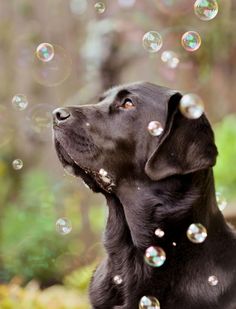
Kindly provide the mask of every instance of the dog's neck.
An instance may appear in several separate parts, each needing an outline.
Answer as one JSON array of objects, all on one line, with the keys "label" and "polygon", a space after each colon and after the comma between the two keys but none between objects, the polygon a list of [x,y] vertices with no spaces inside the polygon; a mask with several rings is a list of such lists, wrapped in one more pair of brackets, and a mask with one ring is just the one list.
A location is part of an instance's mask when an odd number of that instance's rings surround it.
[{"label": "dog's neck", "polygon": [[215,195],[213,172],[210,170],[200,171],[189,175],[172,177],[156,182],[146,178],[135,182],[126,180],[122,181],[118,187],[116,197],[108,198],[109,216],[107,228],[111,230],[115,225],[118,220],[119,230],[114,232],[114,239],[119,237],[128,242],[132,242],[136,248],[144,249],[151,245],[156,243],[157,239],[154,232],[158,228],[162,229],[166,234],[162,241],[172,244],[186,238],[186,231],[190,224],[195,223],[200,223],[204,225],[208,231],[213,230],[218,222],[224,220],[217,206]]}]

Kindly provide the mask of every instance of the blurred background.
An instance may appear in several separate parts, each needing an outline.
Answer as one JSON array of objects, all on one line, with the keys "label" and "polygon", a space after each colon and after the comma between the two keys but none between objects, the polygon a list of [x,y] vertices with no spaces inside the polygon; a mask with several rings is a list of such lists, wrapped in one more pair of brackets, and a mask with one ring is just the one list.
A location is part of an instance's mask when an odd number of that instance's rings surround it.
[{"label": "blurred background", "polygon": [[[236,92],[236,2],[232,0],[218,1],[219,7],[218,15],[210,21],[202,21],[194,13],[193,0],[107,0],[95,7],[96,1],[88,0],[43,0],[39,1],[21,0],[0,0],[0,308],[7,309],[55,309],[89,309],[87,290],[92,271],[103,256],[102,235],[105,225],[107,212],[104,197],[91,193],[79,179],[75,179],[65,172],[59,163],[53,147],[51,129],[51,110],[63,105],[95,103],[101,92],[113,85],[141,80],[149,81],[188,93],[196,93],[203,99],[208,116],[215,130],[217,145],[220,153],[215,171],[218,203],[228,221],[235,224],[236,220],[236,106],[235,102]],[[163,47],[156,53],[149,53],[143,46],[142,39],[145,33],[153,29],[162,35]],[[194,52],[186,51],[181,44],[181,36],[188,30],[198,31],[202,39],[202,46]],[[54,55],[51,61],[40,60],[40,53],[35,53],[38,46],[45,42],[52,44]]]}]

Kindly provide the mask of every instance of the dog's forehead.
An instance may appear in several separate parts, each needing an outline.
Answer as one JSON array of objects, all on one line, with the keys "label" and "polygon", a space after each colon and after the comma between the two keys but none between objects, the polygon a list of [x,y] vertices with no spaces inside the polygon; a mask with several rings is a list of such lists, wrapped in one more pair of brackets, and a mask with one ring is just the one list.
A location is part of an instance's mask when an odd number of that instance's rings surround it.
[{"label": "dog's forehead", "polygon": [[158,104],[158,102],[161,106],[162,104],[166,104],[171,96],[175,94],[178,91],[161,86],[146,82],[135,82],[137,83],[128,84],[114,87],[105,92],[101,97],[102,99],[107,98],[111,100],[115,99],[120,93],[134,94],[139,96],[141,98],[145,99],[146,102],[148,99],[152,99],[154,101]]}]

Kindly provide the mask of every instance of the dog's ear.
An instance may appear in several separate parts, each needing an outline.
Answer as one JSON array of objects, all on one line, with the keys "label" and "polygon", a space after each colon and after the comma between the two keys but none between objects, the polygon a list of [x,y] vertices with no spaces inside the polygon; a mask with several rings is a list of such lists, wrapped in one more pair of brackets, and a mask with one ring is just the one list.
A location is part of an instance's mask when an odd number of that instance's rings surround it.
[{"label": "dog's ear", "polygon": [[169,99],[167,116],[165,128],[162,136],[156,148],[148,160],[145,166],[145,172],[151,179],[157,181],[173,175],[182,175],[205,169],[214,166],[216,162],[217,150],[214,140],[214,134],[206,117],[203,115],[198,119],[189,119],[182,115],[179,109],[179,104],[181,96],[178,92]]}]

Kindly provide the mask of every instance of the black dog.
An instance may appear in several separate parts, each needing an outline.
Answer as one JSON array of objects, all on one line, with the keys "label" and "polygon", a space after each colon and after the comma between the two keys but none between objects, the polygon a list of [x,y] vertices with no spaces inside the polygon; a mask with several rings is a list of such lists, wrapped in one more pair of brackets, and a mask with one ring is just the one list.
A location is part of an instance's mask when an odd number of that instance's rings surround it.
[{"label": "black dog", "polygon": [[[55,145],[58,156],[64,167],[69,166],[77,176],[81,176],[93,191],[103,193],[107,200],[109,212],[104,242],[108,257],[95,271],[90,288],[91,303],[94,309],[135,309],[139,308],[152,309],[159,308],[157,304],[151,305],[146,297],[146,305],[138,305],[142,296],[153,297],[159,300],[161,309],[236,309],[236,235],[226,223],[216,203],[213,173],[212,168],[216,161],[217,151],[214,141],[214,135],[205,115],[193,121],[183,116],[179,110],[180,93],[149,83],[136,83],[130,85],[113,88],[104,94],[97,105],[69,107],[54,110],[54,129]],[[145,251],[151,246],[161,247],[166,252],[166,261],[161,267],[152,267],[144,261]],[[188,239],[186,232],[192,223],[201,223],[207,230],[207,237],[203,243],[193,243]],[[165,129],[160,136],[151,136],[146,128],[153,119],[159,121]],[[157,227],[164,231],[160,238],[154,234]],[[215,276],[213,283],[209,278]]]}]

